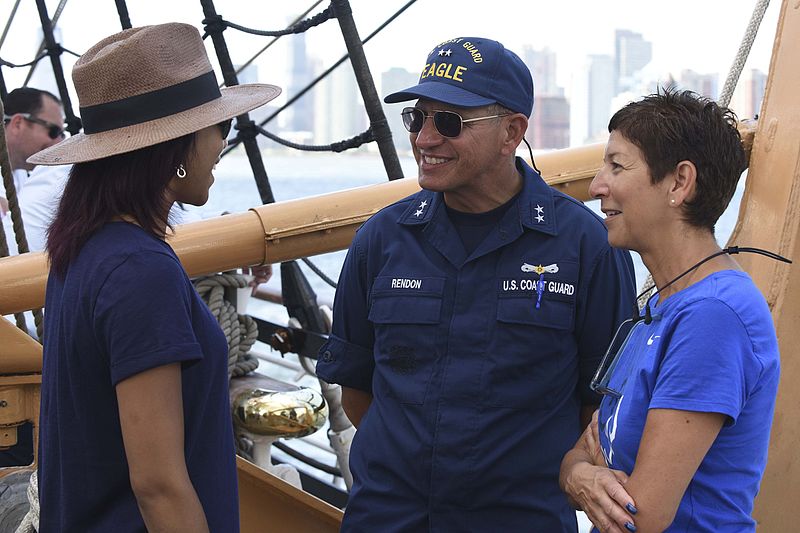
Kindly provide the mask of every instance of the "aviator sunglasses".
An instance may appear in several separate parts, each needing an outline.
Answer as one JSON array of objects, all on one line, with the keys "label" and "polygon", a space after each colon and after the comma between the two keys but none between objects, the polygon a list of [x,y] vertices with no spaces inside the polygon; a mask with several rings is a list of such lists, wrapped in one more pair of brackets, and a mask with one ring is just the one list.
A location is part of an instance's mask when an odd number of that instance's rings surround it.
[{"label": "aviator sunglasses", "polygon": [[[46,128],[49,138],[55,140],[55,139],[64,138],[64,127],[36,117],[29,113],[17,113],[24,119],[29,122],[40,125]],[[10,121],[12,117],[6,115],[3,120],[6,122]]]},{"label": "aviator sunglasses", "polygon": [[461,134],[464,124],[495,118],[497,118],[510,115],[509,113],[499,114],[467,119],[462,118],[458,113],[450,111],[435,111],[431,114],[426,114],[423,110],[413,107],[405,107],[401,113],[404,126],[411,133],[419,133],[422,129],[426,118],[432,117],[436,129],[443,137],[453,138],[457,137]]}]

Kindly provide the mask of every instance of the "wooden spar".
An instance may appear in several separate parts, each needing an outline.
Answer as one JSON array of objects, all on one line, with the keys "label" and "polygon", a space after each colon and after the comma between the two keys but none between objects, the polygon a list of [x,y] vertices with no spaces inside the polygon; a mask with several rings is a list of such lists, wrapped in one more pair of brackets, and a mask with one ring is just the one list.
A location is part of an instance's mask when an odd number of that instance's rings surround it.
[{"label": "wooden spar", "polygon": [[800,315],[800,254],[798,239],[800,232],[800,100],[797,89],[800,85],[800,52],[797,45],[800,40],[800,0],[783,0],[761,114],[751,154],[748,177],[737,223],[729,244],[765,248],[792,259],[795,263],[790,266],[758,256],[745,254],[736,258],[752,277],[766,298],[771,309],[777,332],[781,356],[781,375],[770,444],[768,463],[754,511],[760,533],[797,531],[796,508],[800,491],[800,463],[797,459],[800,442],[800,389],[795,385],[800,377],[800,329],[797,322]]},{"label": "wooden spar", "polygon": [[[197,276],[265,262],[274,263],[342,249],[348,246],[356,229],[370,216],[385,206],[419,190],[416,180],[406,179],[257,207],[247,212],[223,216],[180,226],[169,240],[190,276]],[[3,282],[3,296],[0,300],[0,315],[42,307],[48,268],[46,258],[41,252],[0,259],[0,278]],[[602,161],[603,143],[555,151],[537,156],[537,163],[549,184],[581,201],[589,200],[588,187]],[[751,145],[753,127],[743,124],[739,127],[745,139],[745,146]]]},{"label": "wooden spar", "polygon": [[[312,197],[261,206],[246,212],[218,217],[181,226],[169,240],[191,277],[265,262],[274,263],[346,248],[357,228],[370,216],[385,206],[419,190],[416,179],[405,179]],[[41,307],[44,302],[44,291],[48,267],[42,252],[0,259],[0,277],[3,281],[3,296],[0,300],[0,315]],[[603,144],[551,152],[537,157],[537,161],[548,182],[581,200],[588,200],[588,184],[598,169],[602,158]]]},{"label": "wooden spar", "polygon": [[[197,276],[265,262],[274,263],[342,249],[348,246],[356,229],[370,216],[385,206],[419,190],[416,180],[405,179],[375,185],[258,207],[246,212],[224,216],[180,226],[170,241],[190,276]],[[48,265],[44,253],[32,253],[0,259],[0,278],[3,282],[3,296],[0,300],[0,316],[43,306]],[[589,199],[588,187],[602,160],[603,143],[551,152],[537,156],[537,162],[547,182],[562,191],[582,201]],[[1,328],[0,333],[0,347],[10,343],[25,344],[25,354],[18,354],[14,362],[0,357],[0,374],[41,371],[41,348],[37,345],[23,343],[27,335],[13,328]],[[740,124],[746,146],[752,145],[753,126]]]}]

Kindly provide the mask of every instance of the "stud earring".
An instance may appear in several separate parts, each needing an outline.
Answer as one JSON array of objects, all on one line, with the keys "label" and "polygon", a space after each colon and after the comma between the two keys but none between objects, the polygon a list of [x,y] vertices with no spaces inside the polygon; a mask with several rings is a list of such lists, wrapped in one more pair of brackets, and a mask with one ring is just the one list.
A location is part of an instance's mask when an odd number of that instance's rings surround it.
[{"label": "stud earring", "polygon": [[670,201],[671,204],[675,204],[675,200],[673,197]]},{"label": "stud earring", "polygon": [[176,173],[177,177],[181,179],[185,178],[187,174],[183,164],[180,164],[177,169]]}]

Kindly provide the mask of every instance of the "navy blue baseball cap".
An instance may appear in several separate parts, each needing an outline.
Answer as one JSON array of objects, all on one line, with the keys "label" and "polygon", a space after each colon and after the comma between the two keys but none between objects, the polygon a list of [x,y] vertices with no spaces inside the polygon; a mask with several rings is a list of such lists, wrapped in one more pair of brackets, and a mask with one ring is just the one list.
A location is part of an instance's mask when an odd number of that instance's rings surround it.
[{"label": "navy blue baseball cap", "polygon": [[533,107],[533,80],[529,69],[520,58],[497,41],[476,37],[460,37],[440,43],[429,54],[417,85],[384,97],[385,103],[396,103],[421,98],[425,98],[460,107],[479,107],[497,103],[511,110],[530,117]]}]

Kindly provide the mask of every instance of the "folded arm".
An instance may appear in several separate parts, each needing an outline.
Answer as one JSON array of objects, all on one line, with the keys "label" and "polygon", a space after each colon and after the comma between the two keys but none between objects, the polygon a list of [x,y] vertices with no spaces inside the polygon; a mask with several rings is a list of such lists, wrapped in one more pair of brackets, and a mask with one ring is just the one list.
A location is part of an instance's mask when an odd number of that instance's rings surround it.
[{"label": "folded arm", "polygon": [[[684,493],[723,425],[726,416],[719,413],[698,412],[669,409],[650,409],[648,414],[633,472],[626,480],[623,473],[596,465],[597,457],[588,447],[597,434],[590,438],[583,436],[562,462],[561,475],[561,486],[574,502],[580,505],[595,525],[603,531],[623,531],[626,521],[635,524],[637,532],[663,531],[672,523]],[[638,512],[633,516],[625,512],[627,503],[631,503]]]}]

